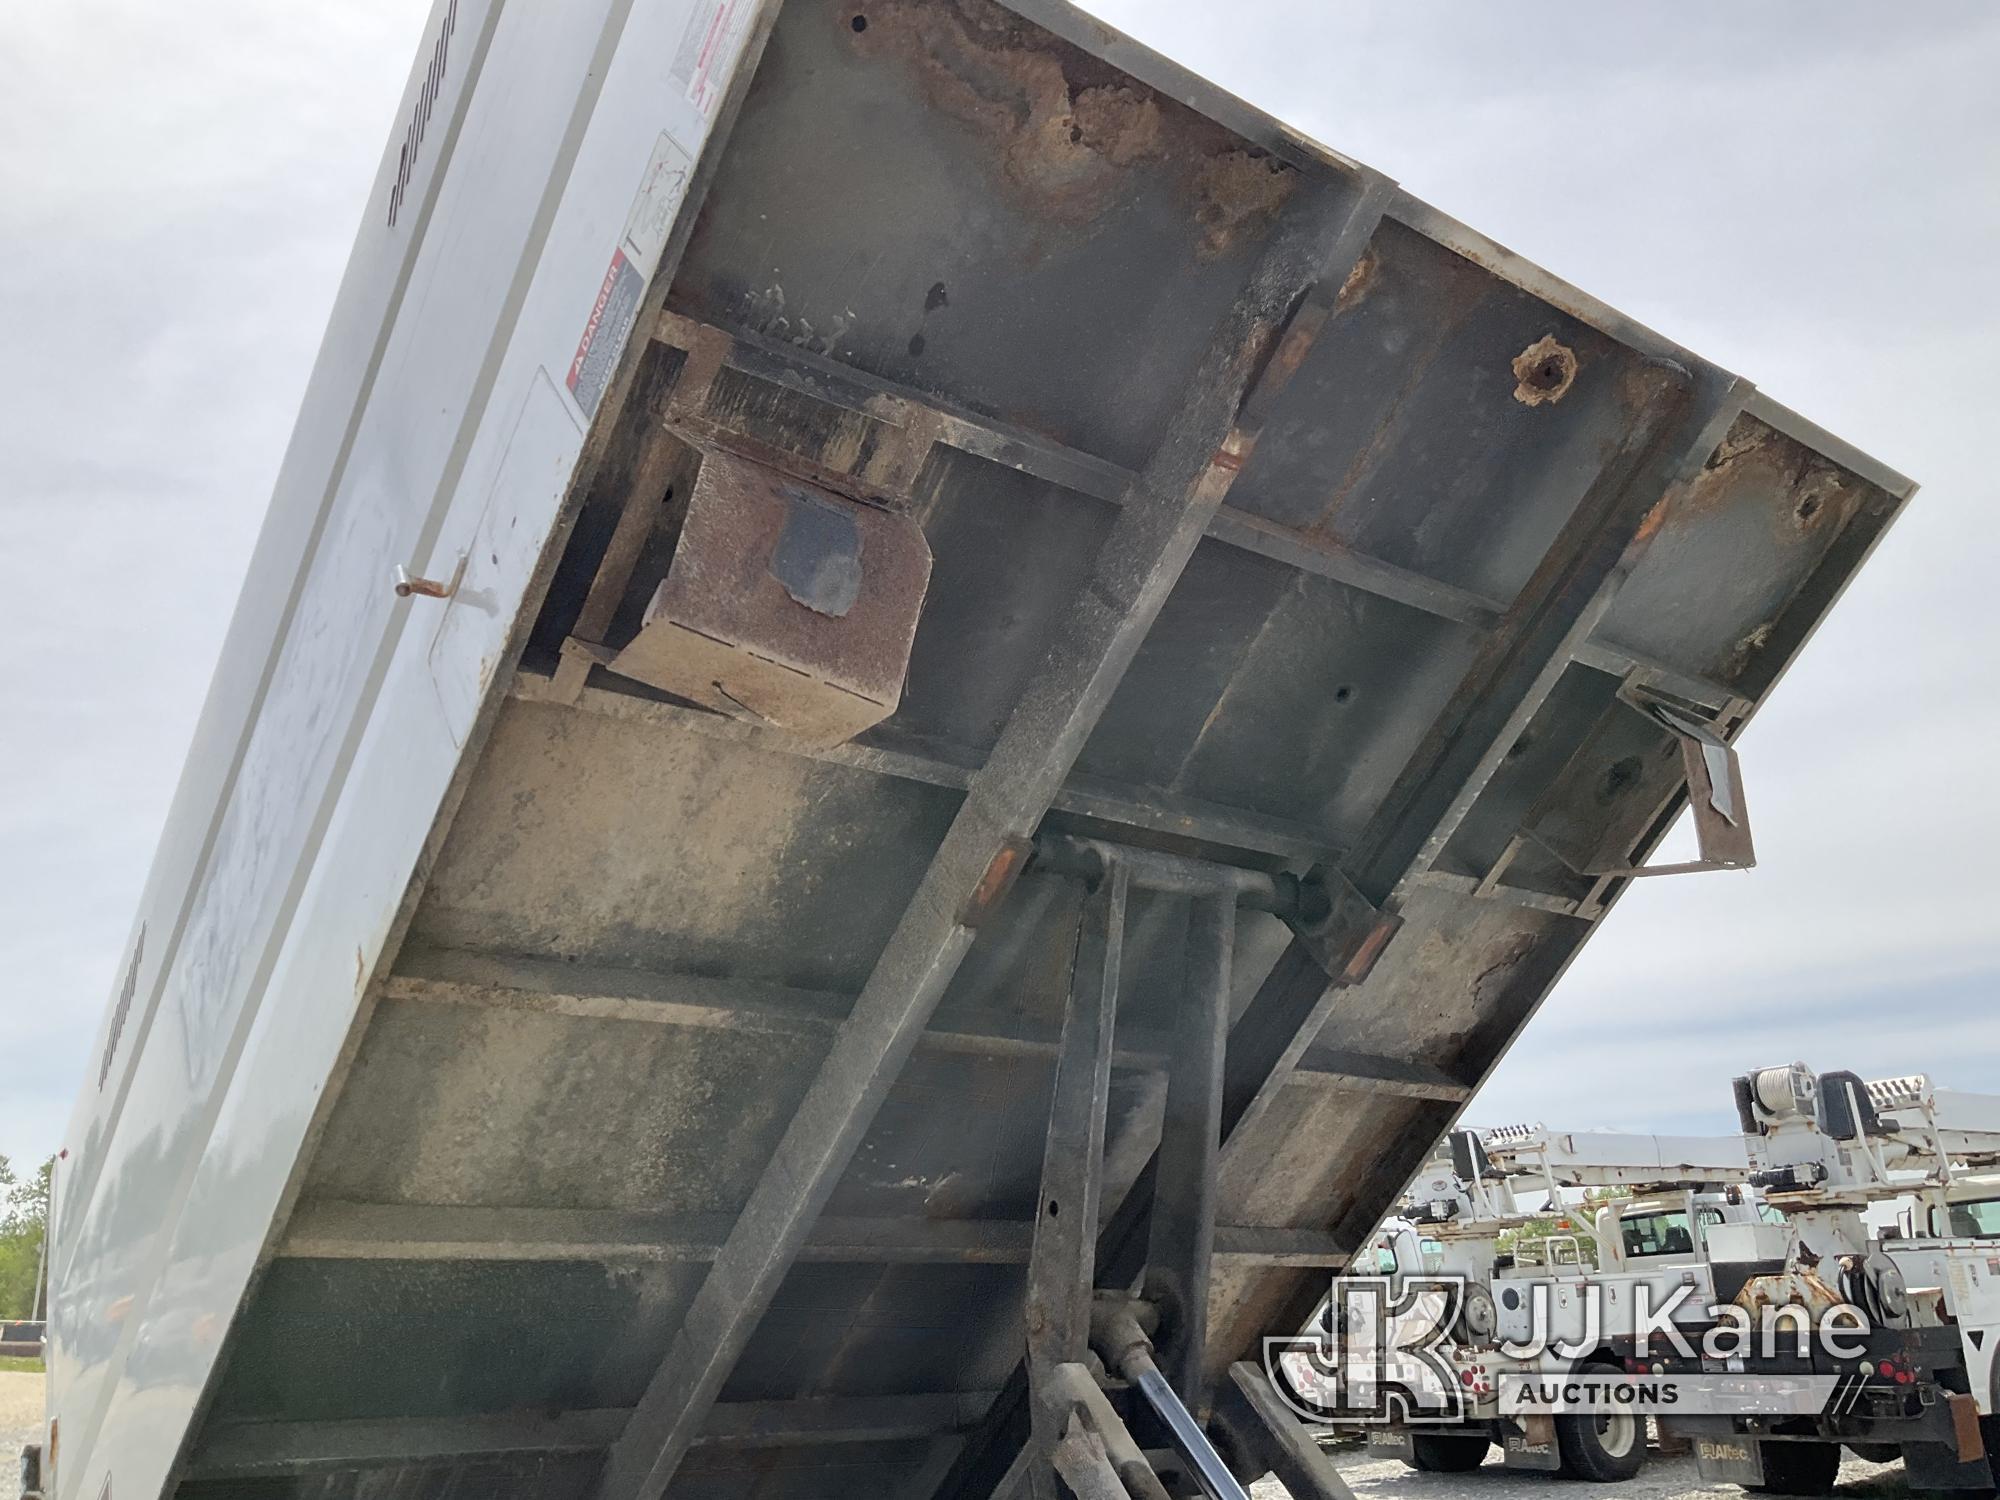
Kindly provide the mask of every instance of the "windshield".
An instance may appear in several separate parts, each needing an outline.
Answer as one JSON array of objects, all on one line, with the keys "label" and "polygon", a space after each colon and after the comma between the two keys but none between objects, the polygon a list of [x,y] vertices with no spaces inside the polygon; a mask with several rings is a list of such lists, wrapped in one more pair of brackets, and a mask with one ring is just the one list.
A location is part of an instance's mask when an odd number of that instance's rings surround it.
[{"label": "windshield", "polygon": [[1950,1232],[1953,1237],[2000,1238],[2000,1199],[1987,1199],[1982,1201],[1949,1205]]}]

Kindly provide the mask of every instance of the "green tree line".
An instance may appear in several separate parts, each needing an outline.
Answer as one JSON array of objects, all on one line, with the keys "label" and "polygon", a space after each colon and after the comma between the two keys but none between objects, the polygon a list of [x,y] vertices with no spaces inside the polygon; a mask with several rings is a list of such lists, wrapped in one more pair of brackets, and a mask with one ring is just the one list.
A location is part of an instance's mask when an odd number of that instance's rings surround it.
[{"label": "green tree line", "polygon": [[25,1319],[33,1316],[43,1245],[46,1233],[54,1157],[47,1159],[25,1180],[19,1177],[6,1155],[0,1155],[0,1319]]},{"label": "green tree line", "polygon": [[1593,1229],[1597,1210],[1605,1204],[1630,1198],[1631,1192],[1626,1188],[1586,1189],[1580,1202],[1569,1204],[1553,1204],[1542,1214],[1529,1219],[1517,1227],[1502,1231],[1495,1246],[1502,1254],[1541,1254],[1551,1236],[1568,1235],[1574,1236],[1583,1263],[1595,1267],[1600,1259]]}]

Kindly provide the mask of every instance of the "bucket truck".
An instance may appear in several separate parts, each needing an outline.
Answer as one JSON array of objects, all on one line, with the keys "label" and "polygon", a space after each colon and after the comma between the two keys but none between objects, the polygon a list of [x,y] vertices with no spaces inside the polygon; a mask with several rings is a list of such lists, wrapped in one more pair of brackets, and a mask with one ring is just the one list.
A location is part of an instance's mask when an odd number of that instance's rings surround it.
[{"label": "bucket truck", "polygon": [[[1844,1377],[1828,1410],[1812,1415],[1674,1417],[1673,1427],[1693,1440],[1704,1476],[1780,1493],[1827,1494],[1844,1446],[1878,1462],[1901,1456],[1913,1487],[1991,1493],[1998,1473],[1991,1456],[2000,1437],[2000,1176],[2000,1097],[1939,1088],[1924,1074],[1865,1081],[1850,1071],[1815,1074],[1802,1063],[1751,1072],[1735,1081],[1736,1102],[1753,1166],[1752,1182],[1785,1215],[1785,1223],[1724,1226],[1708,1236],[1719,1289],[1745,1310],[1800,1309],[1806,1322],[1824,1331],[1838,1320],[1864,1330],[1842,1338],[1787,1339],[1725,1360],[1730,1371],[1779,1379],[1804,1374]],[[1713,1354],[1671,1352],[1660,1363],[1668,1372],[1717,1368]],[[1868,1212],[1901,1201],[1907,1205],[1896,1225],[1872,1228]]]},{"label": "bucket truck", "polygon": [[[1398,1218],[1386,1222],[1376,1248],[1392,1252],[1391,1290],[1399,1292],[1413,1273],[1459,1284],[1455,1298],[1437,1290],[1397,1327],[1406,1350],[1445,1317],[1451,1321],[1437,1349],[1458,1381],[1463,1401],[1456,1421],[1418,1421],[1407,1404],[1398,1420],[1360,1423],[1371,1448],[1430,1471],[1477,1467],[1497,1442],[1509,1467],[1555,1471],[1603,1482],[1631,1477],[1645,1462],[1643,1418],[1630,1414],[1514,1419],[1500,1413],[1501,1376],[1625,1367],[1647,1311],[1672,1304],[1671,1319],[1698,1321],[1714,1292],[1706,1254],[1707,1236],[1719,1227],[1753,1228],[1763,1211],[1743,1185],[1751,1164],[1741,1139],[1548,1130],[1540,1125],[1457,1132],[1411,1185]],[[1580,1190],[1630,1195],[1566,1210],[1563,1194]],[[1541,1220],[1552,1217],[1555,1233],[1528,1234]]]}]

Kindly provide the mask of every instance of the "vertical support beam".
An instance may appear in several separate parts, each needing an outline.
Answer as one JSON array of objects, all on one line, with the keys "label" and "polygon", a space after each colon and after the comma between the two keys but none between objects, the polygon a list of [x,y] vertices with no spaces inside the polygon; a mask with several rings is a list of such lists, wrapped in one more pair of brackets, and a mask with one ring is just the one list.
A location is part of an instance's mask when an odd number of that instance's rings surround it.
[{"label": "vertical support beam", "polygon": [[1052,1398],[1049,1379],[1056,1365],[1084,1362],[1087,1353],[1114,1030],[1129,882],[1127,869],[1115,863],[1083,906],[1069,1000],[1058,1054],[1026,1294],[1026,1336],[1032,1394],[1036,1483],[1043,1487],[1067,1405]]},{"label": "vertical support beam", "polygon": [[[1293,939],[1230,1031],[1225,1054],[1222,1123],[1225,1145],[1241,1138],[1278,1086],[1271,1081],[1287,1072],[1311,1040],[1341,991],[1328,980],[1324,966],[1303,940]],[[1011,1500],[1021,1493],[1014,1482],[1026,1469],[1017,1462],[1000,1477],[1001,1455],[1014,1453],[1024,1430],[1020,1417],[1027,1388],[1024,1368],[1017,1367],[980,1426],[968,1436],[957,1463],[936,1494],[946,1500],[975,1497]],[[1157,1151],[1117,1208],[1098,1240],[1099,1281],[1106,1285],[1127,1285],[1143,1270],[1147,1219],[1161,1165]],[[1371,935],[1356,934],[1356,946],[1368,944]]]},{"label": "vertical support beam", "polygon": [[1162,1371],[1186,1404],[1198,1407],[1202,1398],[1202,1359],[1206,1343],[1208,1276],[1213,1247],[1216,1189],[1224,1090],[1224,1054],[1229,1020],[1231,963],[1236,911],[1233,892],[1196,898],[1192,904],[1186,959],[1186,987],[1175,1033],[1149,1239],[1145,1289],[1148,1300],[1158,1300],[1168,1321]]},{"label": "vertical support beam", "polygon": [[1022,694],[807,1091],[606,1463],[598,1492],[602,1500],[660,1500],[677,1468],[968,949],[977,923],[1001,900],[1030,847],[1029,837],[1049,808],[1200,539],[1256,443],[1269,392],[1292,377],[1308,343],[1291,325],[1330,273],[1336,287],[1367,247],[1387,193],[1380,179],[1307,184],[1217,329],[1159,446],[1137,477],[1094,562],[1090,578],[1052,635],[1048,655]]}]

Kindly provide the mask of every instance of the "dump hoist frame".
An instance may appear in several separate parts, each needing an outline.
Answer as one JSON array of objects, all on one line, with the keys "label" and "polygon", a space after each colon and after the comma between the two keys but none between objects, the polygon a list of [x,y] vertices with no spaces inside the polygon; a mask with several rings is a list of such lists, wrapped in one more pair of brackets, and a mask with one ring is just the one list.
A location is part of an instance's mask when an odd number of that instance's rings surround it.
[{"label": "dump hoist frame", "polygon": [[[1350,1500],[1350,1492],[1254,1364],[1237,1363],[1216,1392],[1206,1388],[1203,1360],[1224,1105],[1224,1059],[1238,906],[1272,912],[1301,935],[1336,987],[1363,979],[1395,926],[1334,874],[1271,874],[1094,840],[1045,836],[1033,846],[1037,868],[1086,882],[1070,991],[1059,1047],[1025,1302],[1030,1436],[995,1495],[1055,1497],[1057,1476],[1080,1500],[1163,1500],[1168,1494],[1200,1492],[1216,1500],[1246,1500],[1243,1476],[1275,1471],[1300,1500]],[[1100,1287],[1097,1247],[1104,1174],[1106,1116],[1127,907],[1135,887],[1188,900],[1187,954],[1146,1233],[1144,1270],[1124,1285]],[[1165,1437],[1165,1447],[1142,1445],[1133,1426]]]}]

